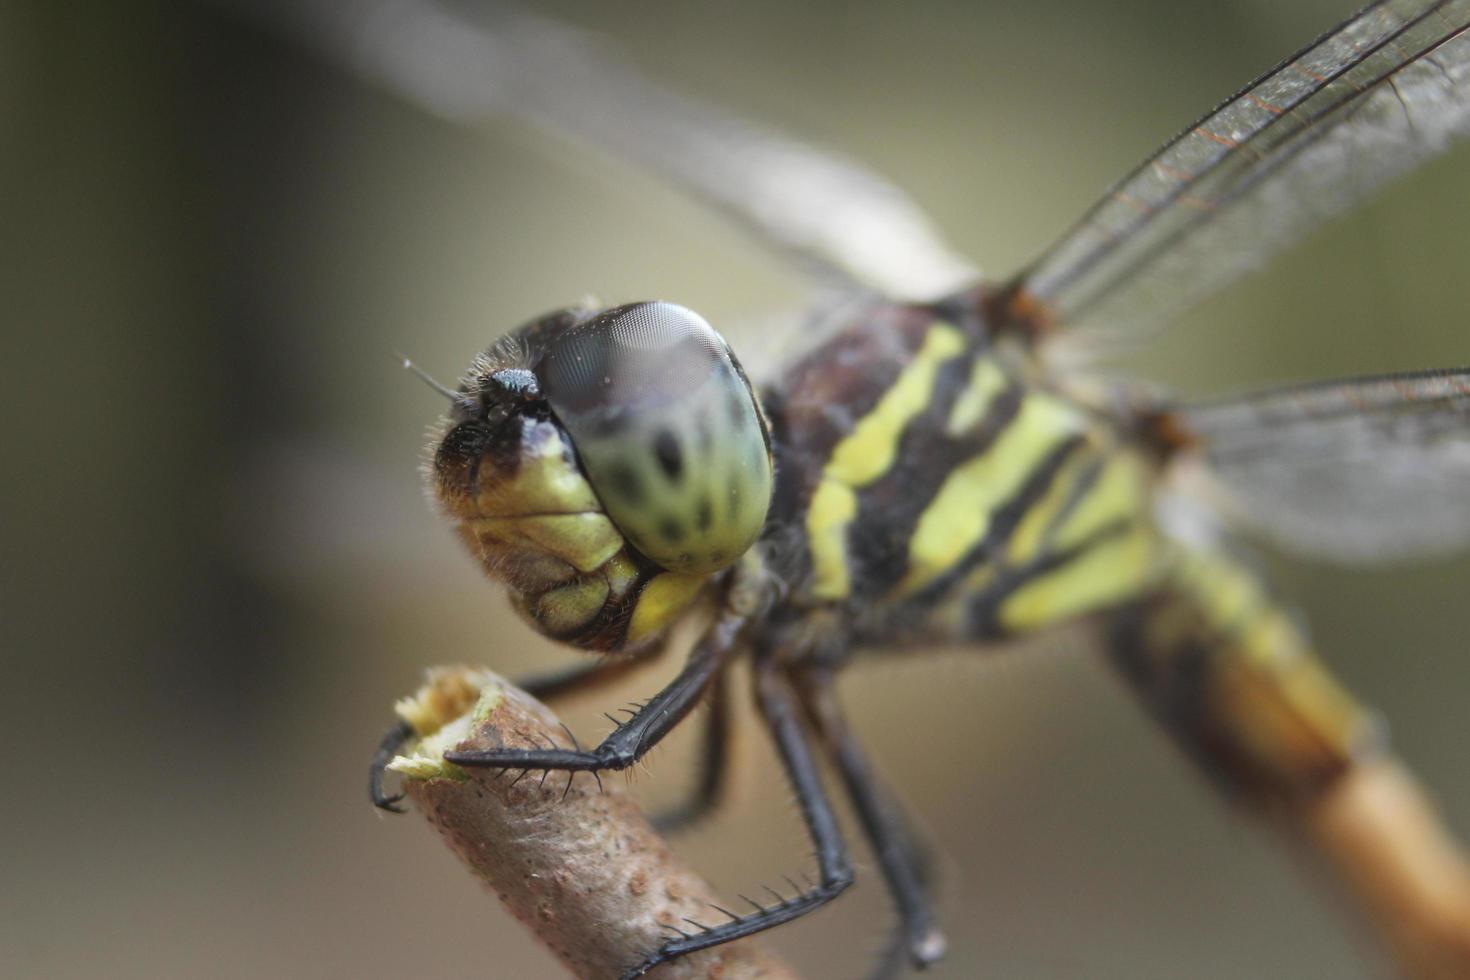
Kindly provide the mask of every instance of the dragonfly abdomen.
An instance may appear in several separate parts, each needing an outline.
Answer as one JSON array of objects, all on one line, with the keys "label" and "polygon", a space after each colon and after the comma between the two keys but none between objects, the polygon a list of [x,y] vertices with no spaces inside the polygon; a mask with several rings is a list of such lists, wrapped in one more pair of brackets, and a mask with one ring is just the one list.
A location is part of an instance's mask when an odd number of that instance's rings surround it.
[{"label": "dragonfly abdomen", "polygon": [[1385,736],[1375,714],[1361,706],[1326,670],[1293,616],[1276,601],[1253,573],[1222,555],[1178,549],[1166,587],[1122,613],[1115,621],[1111,645],[1116,663],[1152,711],[1200,763],[1234,792],[1274,801],[1308,801],[1354,765],[1380,756]]}]

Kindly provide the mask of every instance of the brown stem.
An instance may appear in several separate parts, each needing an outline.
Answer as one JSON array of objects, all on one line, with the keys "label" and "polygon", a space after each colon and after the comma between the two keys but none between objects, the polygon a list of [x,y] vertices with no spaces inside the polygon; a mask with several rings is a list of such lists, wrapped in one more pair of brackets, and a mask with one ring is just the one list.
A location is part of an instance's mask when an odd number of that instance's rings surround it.
[{"label": "brown stem", "polygon": [[[713,889],[681,863],[616,780],[607,779],[600,785],[590,774],[526,773],[460,769],[443,763],[442,753],[451,748],[467,749],[568,747],[570,738],[549,709],[487,670],[437,669],[417,695],[400,703],[399,712],[425,737],[410,756],[398,758],[390,768],[404,775],[405,793],[456,854],[577,977],[593,980],[616,978],[674,934],[665,926],[696,932],[689,919],[712,926],[726,920]],[[693,954],[654,969],[647,975],[656,980],[797,980],[788,968],[747,939]]]},{"label": "brown stem", "polygon": [[1384,931],[1404,975],[1419,980],[1447,980],[1470,977],[1470,867],[1416,781],[1395,761],[1389,757],[1357,766],[1301,814],[1302,829],[1360,909]]}]

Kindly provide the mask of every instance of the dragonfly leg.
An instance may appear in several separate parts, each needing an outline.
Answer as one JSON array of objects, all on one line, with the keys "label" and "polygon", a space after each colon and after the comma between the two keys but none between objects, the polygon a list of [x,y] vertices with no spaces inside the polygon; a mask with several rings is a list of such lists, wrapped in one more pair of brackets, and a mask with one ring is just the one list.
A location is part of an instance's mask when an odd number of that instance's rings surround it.
[{"label": "dragonfly leg", "polygon": [[627,721],[617,722],[619,727],[590,752],[574,749],[511,749],[445,752],[444,760],[459,766],[538,771],[596,772],[625,769],[637,762],[692,710],[709,685],[730,660],[747,619],[744,612],[727,610],[718,617],[697,644],[680,674]]},{"label": "dragonfly leg", "polygon": [[698,782],[688,798],[665,811],[652,816],[651,821],[660,832],[676,832],[687,828],[705,817],[718,806],[725,788],[731,731],[731,709],[728,683],[722,674],[711,685],[709,710],[705,719],[699,764]]},{"label": "dragonfly leg", "polygon": [[[929,893],[929,864],[898,803],[884,785],[849,727],[839,704],[830,669],[805,670],[798,681],[802,703],[822,737],[830,757],[842,779],[895,902],[902,923],[896,946],[920,970],[940,960],[946,952],[946,941],[937,924]],[[893,955],[884,955],[879,975],[893,975],[902,966]]]},{"label": "dragonfly leg", "polygon": [[[662,648],[655,647],[646,652],[613,661],[601,660],[574,666],[534,677],[518,685],[539,700],[546,700],[597,687],[611,681],[660,653]],[[373,757],[370,769],[369,797],[374,806],[387,812],[402,813],[403,809],[399,804],[404,794],[388,794],[383,786],[387,765],[416,734],[409,722],[399,721],[383,737]]]},{"label": "dragonfly leg", "polygon": [[516,685],[538,700],[545,702],[599,688],[622,677],[663,653],[663,644],[658,644],[645,651],[613,658],[606,657],[542,673],[517,681]]},{"label": "dragonfly leg", "polygon": [[373,805],[381,810],[397,813],[406,812],[398,804],[403,798],[403,793],[387,794],[383,787],[383,778],[388,765],[406,743],[416,735],[413,728],[407,721],[399,721],[384,734],[374,755],[370,768],[369,796]]},{"label": "dragonfly leg", "polygon": [[751,914],[712,927],[693,922],[701,931],[687,934],[669,942],[622,976],[622,980],[632,980],[661,964],[687,954],[757,933],[804,915],[830,902],[850,885],[854,877],[834,812],[823,788],[819,771],[788,680],[767,657],[756,661],[756,689],[759,706],[797,796],[806,828],[815,846],[819,878],[815,886]]}]

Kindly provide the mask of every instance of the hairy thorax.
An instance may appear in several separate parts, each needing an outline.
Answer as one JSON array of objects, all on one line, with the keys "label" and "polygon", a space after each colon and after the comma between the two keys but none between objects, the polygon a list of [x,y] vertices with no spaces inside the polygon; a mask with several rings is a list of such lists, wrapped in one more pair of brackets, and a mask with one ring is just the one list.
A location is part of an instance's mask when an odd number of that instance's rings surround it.
[{"label": "hairy thorax", "polygon": [[867,639],[966,638],[1007,635],[1050,624],[1141,594],[1157,579],[1166,549],[1152,522],[1151,501],[1158,464],[1109,418],[1046,383],[1028,350],[992,339],[979,321],[938,307],[885,305],[870,309],[785,371],[763,396],[772,425],[777,467],[777,489],[764,543],[769,564],[783,576],[794,603],[805,608],[840,607]]}]

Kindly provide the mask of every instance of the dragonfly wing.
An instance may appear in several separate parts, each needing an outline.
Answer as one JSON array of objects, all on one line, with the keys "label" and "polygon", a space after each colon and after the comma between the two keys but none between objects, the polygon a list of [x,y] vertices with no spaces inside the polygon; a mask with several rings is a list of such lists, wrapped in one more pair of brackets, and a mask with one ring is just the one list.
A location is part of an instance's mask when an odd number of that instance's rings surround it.
[{"label": "dragonfly wing", "polygon": [[1327,33],[1208,113],[1116,185],[1084,218],[1015,281],[1008,313],[1024,325],[1040,329],[1062,325],[1107,341],[1140,336],[1295,241],[1323,221],[1357,203],[1386,182],[1410,170],[1470,131],[1470,0],[1380,0]]},{"label": "dragonfly wing", "polygon": [[1318,384],[1186,407],[1177,412],[1180,423],[1196,438],[1237,519],[1291,549],[1317,557],[1359,564],[1449,553],[1470,545],[1470,369],[1385,376]]},{"label": "dragonfly wing", "polygon": [[911,199],[887,180],[842,156],[801,142],[657,85],[615,56],[606,45],[572,27],[506,5],[476,5],[474,17],[432,0],[368,0],[348,5],[329,0],[296,0],[272,5],[274,18],[402,97],[446,119],[465,122],[503,114],[620,157],[665,178],[825,276],[900,299],[932,299],[976,280],[979,272],[947,247],[935,226]]}]

